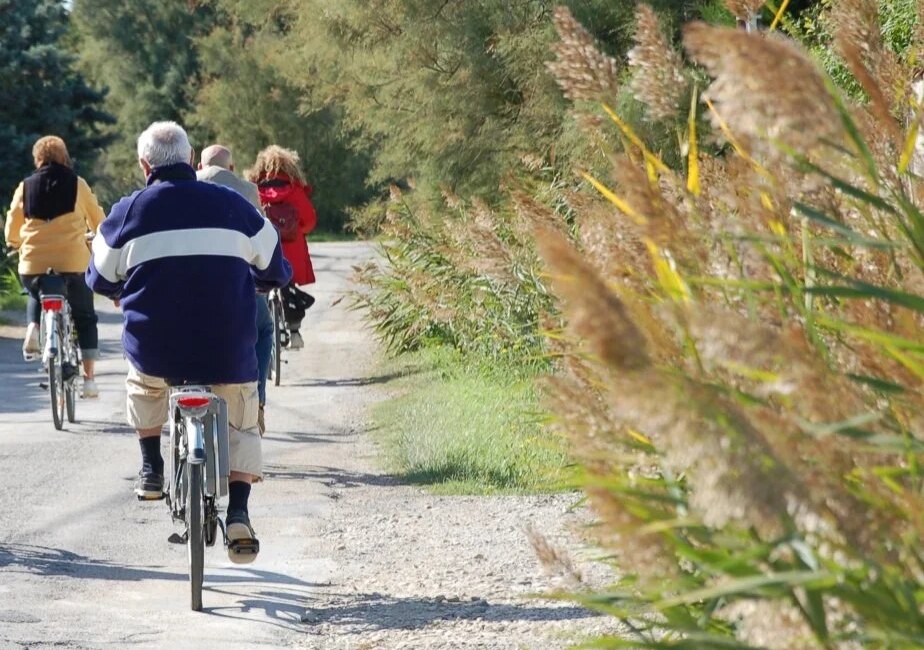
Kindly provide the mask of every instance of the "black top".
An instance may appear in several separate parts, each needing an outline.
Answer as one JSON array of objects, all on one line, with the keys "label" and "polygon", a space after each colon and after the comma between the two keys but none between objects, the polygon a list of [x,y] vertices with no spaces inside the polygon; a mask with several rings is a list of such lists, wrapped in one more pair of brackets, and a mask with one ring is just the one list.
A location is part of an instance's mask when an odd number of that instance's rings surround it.
[{"label": "black top", "polygon": [[62,215],[74,212],[77,200],[78,184],[78,177],[74,171],[68,167],[57,163],[50,163],[41,167],[24,181],[24,213],[27,218],[35,218],[50,220]]}]

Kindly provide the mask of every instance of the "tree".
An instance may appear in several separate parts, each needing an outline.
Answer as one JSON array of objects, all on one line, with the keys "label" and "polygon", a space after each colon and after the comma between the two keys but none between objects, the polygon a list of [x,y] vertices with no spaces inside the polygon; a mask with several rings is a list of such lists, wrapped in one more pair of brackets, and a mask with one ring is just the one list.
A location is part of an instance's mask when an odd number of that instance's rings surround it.
[{"label": "tree", "polygon": [[100,129],[113,121],[112,117],[100,109],[105,94],[92,88],[75,68],[76,58],[63,46],[69,23],[68,14],[60,0],[0,0],[0,143],[0,195],[7,204],[17,183],[33,168],[31,149],[36,139],[44,135],[53,134],[64,138],[75,164],[82,173],[88,173],[107,139]]},{"label": "tree", "polygon": [[[305,0],[286,18],[286,58],[278,64],[294,85],[312,87],[312,95],[344,107],[349,124],[362,132],[375,152],[373,180],[414,178],[425,192],[446,184],[457,192],[490,198],[497,195],[498,183],[524,153],[539,152],[565,166],[585,145],[566,131],[568,105],[545,70],[553,37],[550,12],[562,0],[478,0],[435,2],[424,0]],[[619,57],[628,49],[635,1],[584,0],[566,2],[612,55]],[[654,3],[679,19],[688,16],[698,2],[663,0]]]},{"label": "tree", "polygon": [[[151,3],[146,0],[74,0],[73,13],[80,41],[82,65],[92,78],[107,84],[110,90],[106,106],[118,119],[111,132],[114,139],[101,161],[101,172],[104,181],[100,186],[100,194],[108,203],[136,188],[142,183],[135,150],[135,139],[147,125],[156,120],[183,121],[195,98],[199,83],[199,62],[197,40],[209,33],[215,24],[216,13],[207,3],[196,0],[178,0]],[[196,141],[196,132],[190,135]]]},{"label": "tree", "polygon": [[199,43],[203,82],[188,121],[210,141],[217,141],[231,147],[240,170],[254,159],[258,151],[273,143],[296,149],[302,158],[308,179],[315,187],[314,202],[318,212],[320,230],[339,231],[347,220],[349,208],[366,203],[371,197],[366,181],[370,164],[368,154],[357,146],[355,135],[343,125],[342,110],[314,99],[311,88],[296,88],[272,64],[280,54],[277,49],[282,43],[278,36],[264,26],[232,24],[220,27]]}]

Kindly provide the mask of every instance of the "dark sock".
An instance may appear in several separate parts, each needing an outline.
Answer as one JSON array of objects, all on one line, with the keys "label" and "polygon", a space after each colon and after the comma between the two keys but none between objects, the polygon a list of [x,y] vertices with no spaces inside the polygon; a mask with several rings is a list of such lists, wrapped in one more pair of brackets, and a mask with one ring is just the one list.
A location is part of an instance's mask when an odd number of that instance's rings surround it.
[{"label": "dark sock", "polygon": [[163,475],[164,463],[161,453],[160,446],[160,435],[139,439],[142,456],[142,473]]},{"label": "dark sock", "polygon": [[251,485],[243,481],[234,481],[229,483],[229,498],[227,510],[228,514],[241,512],[248,513],[248,502],[251,489]]}]

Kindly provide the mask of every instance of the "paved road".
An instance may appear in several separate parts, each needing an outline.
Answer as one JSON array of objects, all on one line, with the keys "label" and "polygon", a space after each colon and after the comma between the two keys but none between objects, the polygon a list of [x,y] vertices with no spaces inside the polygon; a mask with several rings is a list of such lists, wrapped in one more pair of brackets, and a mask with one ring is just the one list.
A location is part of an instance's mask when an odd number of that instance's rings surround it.
[{"label": "paved road", "polygon": [[4,328],[0,340],[0,587],[0,648],[120,648],[124,647],[221,648],[279,647],[296,644],[306,630],[301,618],[311,597],[331,581],[332,560],[319,556],[314,526],[334,504],[328,487],[337,481],[336,470],[317,465],[312,444],[336,444],[339,436],[347,437],[363,410],[362,371],[373,348],[354,313],[336,301],[347,285],[352,266],[370,255],[370,248],[360,244],[325,244],[311,247],[319,279],[316,307],[308,314],[305,351],[290,354],[283,387],[271,389],[267,414],[269,432],[264,447],[267,481],[255,488],[251,506],[254,523],[264,547],[258,562],[245,569],[230,564],[220,547],[206,550],[205,613],[189,612],[185,548],[165,542],[174,529],[163,503],[138,503],[130,492],[140,462],[136,436],[125,426],[123,378],[127,367],[119,352],[120,314],[100,301],[103,361],[99,365],[100,400],[78,402],[78,423],[58,433],[52,427],[47,399],[35,367],[21,362],[15,328]]}]

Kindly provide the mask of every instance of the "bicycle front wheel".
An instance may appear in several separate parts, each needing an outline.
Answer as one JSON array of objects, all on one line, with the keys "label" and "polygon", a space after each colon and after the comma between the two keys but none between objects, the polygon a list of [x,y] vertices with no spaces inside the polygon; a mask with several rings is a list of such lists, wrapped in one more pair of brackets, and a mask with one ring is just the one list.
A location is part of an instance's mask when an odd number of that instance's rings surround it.
[{"label": "bicycle front wheel", "polygon": [[186,463],[187,475],[186,498],[185,508],[188,540],[187,540],[191,594],[191,609],[195,611],[202,611],[202,590],[204,574],[204,511],[203,488],[203,466],[199,464],[192,464]]}]

